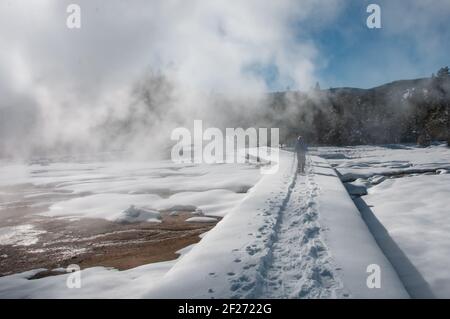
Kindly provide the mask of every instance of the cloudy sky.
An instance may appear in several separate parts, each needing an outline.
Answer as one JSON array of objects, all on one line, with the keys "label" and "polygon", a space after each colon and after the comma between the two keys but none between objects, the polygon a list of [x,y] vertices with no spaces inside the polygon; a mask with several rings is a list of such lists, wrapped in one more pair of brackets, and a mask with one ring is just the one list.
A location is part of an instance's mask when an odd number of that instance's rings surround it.
[{"label": "cloudy sky", "polygon": [[[426,77],[441,67],[450,64],[449,53],[450,47],[450,0],[387,0],[383,1],[372,0],[370,1],[345,1],[346,6],[337,17],[334,25],[329,25],[312,35],[316,40],[316,46],[322,54],[324,60],[318,63],[316,76],[327,86],[350,86],[367,88],[400,79]],[[376,3],[380,5],[382,10],[382,29],[368,29],[363,22],[367,17],[366,8],[368,3]]]},{"label": "cloudy sky", "polygon": [[[450,15],[450,0],[375,0],[371,1],[319,0],[288,0],[272,1],[250,0],[74,0],[2,0],[0,6],[0,143],[13,139],[47,141],[51,144],[55,139],[89,138],[90,128],[111,112],[121,113],[129,102],[128,90],[146,71],[160,71],[170,75],[186,92],[194,91],[217,92],[262,92],[280,90],[287,88],[306,90],[319,81],[322,88],[343,86],[370,87],[398,79],[428,76],[442,66],[449,64],[450,34],[448,19]],[[372,2],[379,4],[382,10],[382,29],[371,29],[366,27],[367,5]],[[75,2],[81,6],[81,29],[66,28],[67,6]]]}]

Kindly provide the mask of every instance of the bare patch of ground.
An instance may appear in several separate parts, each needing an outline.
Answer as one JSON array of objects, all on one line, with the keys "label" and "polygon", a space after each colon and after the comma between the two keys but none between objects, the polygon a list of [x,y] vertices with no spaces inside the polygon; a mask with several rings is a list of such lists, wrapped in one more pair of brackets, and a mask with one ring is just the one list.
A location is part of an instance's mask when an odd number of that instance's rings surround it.
[{"label": "bare patch of ground", "polygon": [[[64,268],[71,264],[76,264],[83,268],[98,266],[112,267],[122,270],[131,268],[150,263],[171,260],[177,258],[177,251],[199,241],[199,236],[214,227],[215,222],[208,223],[202,222],[194,223],[185,221],[194,215],[189,211],[179,211],[175,214],[165,211],[161,212],[161,223],[144,222],[131,224],[122,224],[100,219],[78,219],[47,217],[38,214],[46,211],[53,202],[72,198],[76,196],[69,193],[55,193],[53,188],[47,196],[42,188],[38,191],[43,195],[35,196],[26,196],[36,191],[36,187],[29,185],[19,185],[14,187],[0,188],[0,230],[3,229],[3,236],[0,231],[0,276],[16,273],[39,268],[49,269],[36,275],[37,278],[58,274],[61,270],[56,268]],[[26,230],[31,228],[36,236],[36,240],[21,241],[17,240],[4,230],[12,227],[27,225]]]}]

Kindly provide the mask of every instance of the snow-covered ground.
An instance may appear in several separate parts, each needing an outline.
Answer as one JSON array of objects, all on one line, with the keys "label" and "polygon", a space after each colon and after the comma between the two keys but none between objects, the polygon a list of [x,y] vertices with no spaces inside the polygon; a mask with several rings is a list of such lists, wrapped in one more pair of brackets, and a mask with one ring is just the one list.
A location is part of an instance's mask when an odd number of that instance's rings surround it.
[{"label": "snow-covered ground", "polygon": [[[154,267],[160,267],[152,279],[142,277],[147,283],[145,291],[138,288],[131,293],[125,295],[155,298],[159,297],[180,298],[220,297],[257,298],[269,297],[284,298],[371,298],[385,297],[403,298],[408,296],[395,272],[375,242],[346,191],[336,175],[326,162],[316,157],[311,157],[307,175],[297,175],[295,157],[290,152],[280,152],[280,168],[276,174],[264,175],[234,208],[191,250],[175,262],[149,266],[149,275]],[[99,273],[98,278],[106,278],[117,294],[132,288],[126,278],[140,278],[142,273],[138,270],[130,270],[124,273],[97,267],[83,270],[81,275],[88,278],[80,289],[72,293],[64,286],[68,275],[63,275],[33,280],[26,280],[32,273],[26,273],[0,278],[0,292],[2,296],[43,297],[40,287],[46,287],[46,297],[99,296],[111,297],[111,292],[101,293],[106,290],[96,279],[95,272]],[[367,285],[367,267],[372,264],[379,264],[386,279],[382,289],[370,289]],[[221,183],[230,183],[222,178]]]},{"label": "snow-covered ground", "polygon": [[[52,163],[53,169],[34,167],[24,174],[23,166],[15,172],[11,167],[6,169],[2,183],[49,183],[70,192],[83,195],[78,198],[52,203],[48,212],[49,216],[92,216],[118,221],[126,215],[136,216],[136,210],[142,210],[142,216],[157,219],[156,210],[199,209],[207,215],[225,216],[199,243],[186,249],[181,257],[174,261],[147,265],[121,272],[101,267],[85,269],[81,272],[82,284],[81,289],[67,289],[66,284],[68,274],[30,280],[35,271],[0,278],[0,297],[86,297],[209,298],[402,298],[426,296],[449,297],[450,276],[445,268],[449,263],[449,220],[446,214],[449,202],[450,150],[445,147],[415,148],[411,146],[316,148],[308,160],[306,175],[296,175],[296,160],[292,153],[281,151],[278,173],[262,176],[253,166],[232,164],[222,165],[188,165],[176,168],[170,163],[152,163],[132,167],[106,166],[100,163],[65,165]],[[381,268],[381,288],[368,288],[368,267],[375,264]],[[353,198],[358,205],[359,212],[346,189],[359,191]],[[355,187],[344,187],[338,175]],[[205,221],[203,216],[195,216]]]},{"label": "snow-covered ground", "polygon": [[437,145],[425,148],[397,145],[399,146],[375,147],[368,146],[339,148],[320,148],[317,152],[326,157],[339,172],[344,180],[355,181],[347,185],[348,189],[355,193],[363,196],[355,200],[378,243],[395,268],[406,288],[413,297],[427,297],[450,298],[450,292],[450,218],[449,214],[450,200],[450,149],[444,145]]},{"label": "snow-covered ground", "polygon": [[94,267],[82,270],[79,275],[81,286],[80,288],[68,288],[67,282],[73,282],[70,276],[74,274],[65,274],[30,280],[29,278],[45,269],[37,269],[0,278],[0,298],[96,298],[139,298],[154,284],[158,282],[163,276],[177,261],[170,261],[150,264],[123,271],[119,271],[112,268],[98,267]]},{"label": "snow-covered ground", "polygon": [[[175,164],[170,161],[136,162],[46,162],[30,164],[0,163],[0,245],[27,246],[37,243],[44,231],[28,223],[10,226],[17,221],[11,215],[2,216],[6,208],[20,208],[26,205],[21,197],[14,198],[18,188],[26,199],[37,203],[30,206],[43,206],[37,214],[59,219],[63,218],[69,222],[85,218],[99,218],[120,223],[141,222],[159,222],[159,211],[168,211],[175,215],[180,211],[191,211],[193,216],[186,221],[210,223],[218,221],[214,216],[223,217],[245,198],[247,191],[256,184],[261,177],[259,165],[253,164],[219,164],[215,165],[199,164]],[[52,276],[36,280],[26,280],[42,270],[40,269],[1,278],[0,289],[0,297],[133,297],[140,295],[176,262],[171,261],[162,263],[152,264],[121,272],[113,269],[98,267],[82,270],[83,290],[67,289],[65,282],[67,275]],[[0,258],[7,261],[9,255],[1,255]],[[18,222],[23,221],[20,215]]]},{"label": "snow-covered ground", "polygon": [[398,264],[399,272],[408,289],[416,297],[431,297],[450,298],[450,292],[450,201],[450,175],[423,176],[407,177],[387,180],[369,190],[369,194],[363,197],[367,209],[372,209],[366,212],[368,220],[375,215],[377,220],[373,224],[374,233],[392,259],[394,264]]},{"label": "snow-covered ground", "polygon": [[[383,297],[404,298],[408,296],[392,267],[378,247],[338,178],[325,162],[316,157],[312,157],[307,176],[296,174],[296,162],[292,153],[281,152],[279,172],[275,175],[264,176],[239,206],[228,215],[197,245],[168,272],[157,285],[150,289],[146,297],[206,298],[210,297],[257,298],[271,297],[282,298],[372,298]],[[385,285],[380,289],[370,289],[366,284],[368,265],[379,264],[386,278]]]},{"label": "snow-covered ground", "polygon": [[349,181],[364,178],[376,177],[378,175],[389,175],[408,174],[434,172],[438,169],[450,170],[450,149],[443,144],[424,148],[408,145],[367,146],[341,147],[323,147],[312,150],[312,153],[317,154],[329,160],[333,167],[337,169],[342,176],[342,181]]},{"label": "snow-covered ground", "polygon": [[[55,163],[47,165],[30,165],[4,164],[0,166],[0,186],[9,186],[25,184],[32,184],[41,189],[36,189],[26,196],[35,198],[41,196],[46,198],[63,193],[80,196],[63,201],[44,202],[40,204],[51,204],[50,208],[44,215],[51,216],[58,216],[100,218],[111,220],[120,220],[124,218],[125,211],[133,205],[139,208],[150,210],[190,210],[201,209],[204,214],[222,217],[245,196],[245,194],[260,178],[259,170],[252,165],[238,164],[197,165],[183,164],[175,164],[170,161],[161,161],[142,163],[116,162],[72,163]],[[0,202],[0,208],[11,203]]]},{"label": "snow-covered ground", "polygon": [[0,244],[7,245],[30,246],[38,241],[38,236],[46,232],[42,230],[36,230],[33,225],[25,224],[23,225],[15,226],[11,226],[0,228]]}]

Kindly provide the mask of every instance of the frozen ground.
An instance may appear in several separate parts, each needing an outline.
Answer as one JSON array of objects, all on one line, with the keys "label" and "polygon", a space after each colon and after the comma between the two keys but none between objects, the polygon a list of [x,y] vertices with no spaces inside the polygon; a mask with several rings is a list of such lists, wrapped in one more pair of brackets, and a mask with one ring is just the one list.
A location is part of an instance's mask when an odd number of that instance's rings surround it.
[{"label": "frozen ground", "polygon": [[[198,240],[199,230],[207,231],[245,197],[247,192],[261,177],[257,164],[228,164],[206,165],[175,164],[170,161],[148,162],[112,162],[70,161],[64,163],[45,161],[30,164],[0,163],[0,274],[8,274],[41,267],[42,264],[63,265],[80,262],[84,265],[120,265],[123,270],[147,260],[165,260],[176,257],[175,251]],[[0,285],[3,296],[7,296],[11,289],[10,285]],[[139,248],[140,256],[130,255]],[[150,247],[159,243],[162,248]],[[122,256],[131,260],[119,261]],[[156,225],[146,226],[143,222]],[[30,284],[37,283],[31,279]],[[107,256],[113,251],[114,255]]]},{"label": "frozen ground", "polygon": [[343,181],[352,181],[361,178],[366,178],[381,176],[390,176],[404,174],[435,172],[440,169],[446,170],[450,170],[450,148],[442,144],[424,148],[408,145],[367,146],[343,147],[322,147],[311,152],[329,160],[333,167],[338,170]]},{"label": "frozen ground", "polygon": [[[31,184],[41,188],[27,194],[27,198],[48,198],[54,195],[71,194],[71,199],[51,202],[41,201],[41,205],[50,204],[50,209],[43,215],[50,216],[57,216],[103,218],[110,220],[123,219],[124,211],[132,205],[146,210],[190,210],[201,209],[205,215],[223,216],[244,197],[247,190],[255,184],[261,176],[254,166],[242,164],[199,165],[175,164],[169,161],[142,163],[116,162],[80,163],[52,163],[43,166],[38,164],[30,165],[4,164],[0,165],[0,187]],[[13,205],[14,202],[0,201],[0,208]],[[5,196],[8,190],[3,190]]]},{"label": "frozen ground", "polygon": [[354,193],[355,201],[380,246],[393,265],[411,296],[427,298],[450,298],[450,292],[450,221],[449,211],[450,203],[450,149],[444,145],[437,145],[425,148],[397,145],[399,146],[375,147],[365,146],[349,148],[322,148],[316,151],[328,158],[329,162],[335,167],[346,181],[354,181],[347,184],[347,188]]},{"label": "frozen ground", "polygon": [[4,227],[0,228],[0,244],[4,245],[27,246],[32,245],[38,241],[38,236],[46,232],[42,230],[36,230],[33,225],[24,224],[24,225]]},{"label": "frozen ground", "polygon": [[[21,164],[4,162],[0,163],[0,254],[9,256],[0,259],[0,276],[43,267],[58,267],[66,265],[69,257],[77,256],[88,266],[96,265],[93,257],[104,252],[102,247],[117,248],[125,255],[124,245],[151,245],[159,239],[169,245],[164,255],[157,256],[157,249],[141,250],[143,255],[135,258],[145,262],[166,260],[185,244],[192,244],[197,237],[196,231],[212,226],[244,198],[247,191],[260,179],[260,172],[256,164],[230,164],[206,165],[175,164],[170,161],[137,162],[87,161],[70,159],[66,162],[43,160],[29,164]],[[111,259],[100,265],[118,266],[117,262]],[[145,224],[161,224],[160,229]],[[96,238],[95,242],[90,243],[84,238]],[[188,219],[191,217],[203,217],[203,219]],[[127,269],[127,263],[120,269]],[[48,256],[47,262],[42,256]],[[133,229],[130,224],[136,225]]]},{"label": "frozen ground", "polygon": [[[280,168],[276,174],[259,176],[252,167],[241,165],[188,166],[178,169],[160,163],[141,168],[133,173],[133,168],[103,167],[99,164],[85,164],[92,170],[79,172],[79,168],[55,167],[49,176],[39,176],[39,169],[35,181],[53,184],[66,191],[79,194],[83,200],[69,199],[51,204],[48,216],[85,217],[95,213],[97,217],[115,220],[133,204],[156,220],[153,210],[182,208],[197,209],[195,220],[208,222],[204,215],[225,216],[199,243],[186,250],[184,255],[175,261],[147,265],[121,272],[100,267],[82,270],[83,286],[79,289],[67,289],[65,285],[68,274],[32,280],[26,280],[34,274],[29,272],[0,278],[0,297],[85,297],[210,298],[215,297],[258,298],[394,298],[448,296],[448,276],[445,268],[448,263],[449,250],[447,209],[449,188],[447,171],[450,167],[450,152],[446,147],[438,146],[423,149],[407,146],[365,147],[323,148],[313,150],[306,175],[296,175],[293,153],[281,151]],[[380,290],[367,287],[367,266],[380,265],[382,277]],[[29,182],[30,176],[10,169],[5,172],[10,180]],[[347,183],[345,188],[333,167]],[[137,214],[132,209],[127,216]],[[347,189],[355,193],[351,198]],[[358,204],[359,212],[352,199]]]}]

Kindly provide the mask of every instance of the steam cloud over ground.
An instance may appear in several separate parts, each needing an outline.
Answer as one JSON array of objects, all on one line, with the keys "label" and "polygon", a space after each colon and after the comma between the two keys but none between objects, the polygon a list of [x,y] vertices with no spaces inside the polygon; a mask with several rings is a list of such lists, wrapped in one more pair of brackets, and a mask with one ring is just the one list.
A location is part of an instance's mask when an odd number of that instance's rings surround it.
[{"label": "steam cloud over ground", "polygon": [[[334,84],[337,80],[323,75],[323,71],[333,65],[333,56],[340,53],[323,51],[324,43],[315,36],[322,32],[338,32],[336,27],[350,4],[341,0],[230,1],[90,1],[80,0],[82,29],[67,29],[66,24],[66,7],[74,1],[19,1],[2,1],[0,15],[0,152],[2,156],[27,157],[33,155],[79,153],[95,150],[126,150],[138,156],[164,156],[172,127],[192,125],[193,119],[199,119],[216,126],[270,126],[265,119],[269,102],[266,92],[292,90],[308,91],[317,81]],[[450,11],[450,2],[410,1],[408,8],[386,1],[378,1],[383,9],[384,30],[379,37],[391,38],[406,36],[415,52],[427,53],[427,60],[419,65],[396,50],[387,50],[385,62],[392,66],[387,72],[396,76],[428,75],[429,69],[436,69],[444,51],[427,49],[431,47],[439,48],[449,31],[438,32]],[[380,75],[386,72],[364,57],[358,57],[348,74],[371,80],[371,84],[380,83]],[[339,38],[348,38],[352,32],[361,32],[353,26],[365,27],[366,5],[361,5],[350,28],[340,28]],[[291,113],[277,114],[282,119],[289,120]],[[369,47],[366,52],[378,51]]]}]

